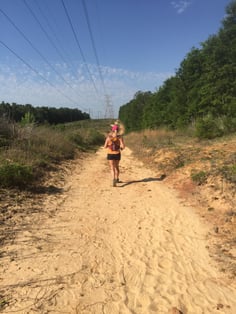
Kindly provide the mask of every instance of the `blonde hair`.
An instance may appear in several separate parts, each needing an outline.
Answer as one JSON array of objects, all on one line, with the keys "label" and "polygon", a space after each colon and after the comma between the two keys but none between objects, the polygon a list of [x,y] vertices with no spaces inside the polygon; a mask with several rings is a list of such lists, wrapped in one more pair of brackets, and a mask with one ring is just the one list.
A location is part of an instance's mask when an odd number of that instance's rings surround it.
[{"label": "blonde hair", "polygon": [[112,132],[115,132],[120,135],[123,135],[125,131],[124,125],[118,120],[117,120],[113,123],[115,124],[111,124],[112,130]]}]

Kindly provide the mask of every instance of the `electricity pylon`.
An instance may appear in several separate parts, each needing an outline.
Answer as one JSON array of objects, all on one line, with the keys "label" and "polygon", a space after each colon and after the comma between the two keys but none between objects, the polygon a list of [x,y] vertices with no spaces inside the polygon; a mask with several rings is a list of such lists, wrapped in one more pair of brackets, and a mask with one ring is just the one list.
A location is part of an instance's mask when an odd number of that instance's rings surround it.
[{"label": "electricity pylon", "polygon": [[107,119],[114,119],[114,112],[113,107],[111,101],[111,99],[109,95],[105,95],[105,113],[104,118]]}]

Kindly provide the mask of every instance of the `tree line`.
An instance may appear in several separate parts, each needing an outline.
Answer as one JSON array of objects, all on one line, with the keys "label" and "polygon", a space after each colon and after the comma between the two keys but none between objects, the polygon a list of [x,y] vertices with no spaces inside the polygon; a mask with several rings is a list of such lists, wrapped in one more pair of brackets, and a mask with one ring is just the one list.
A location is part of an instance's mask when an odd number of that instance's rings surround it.
[{"label": "tree line", "polygon": [[119,118],[125,125],[127,131],[139,130],[147,128],[158,128],[164,126],[173,129],[185,128],[191,124],[199,125],[199,131],[214,128],[214,136],[218,136],[225,132],[232,132],[236,131],[236,1],[232,0],[225,9],[226,13],[225,17],[222,21],[221,26],[217,34],[211,36],[197,48],[193,47],[181,63],[174,76],[168,78],[158,90],[153,93],[149,91],[145,92],[139,91],[135,94],[132,100],[120,107],[119,114]]},{"label": "tree line", "polygon": [[0,104],[0,117],[4,118],[9,121],[20,122],[26,118],[29,122],[33,122],[41,124],[44,123],[52,124],[56,124],[77,121],[88,119],[90,119],[89,114],[82,111],[76,108],[72,109],[70,108],[38,107],[34,107],[30,104],[23,105],[14,103],[10,104],[3,101]]}]

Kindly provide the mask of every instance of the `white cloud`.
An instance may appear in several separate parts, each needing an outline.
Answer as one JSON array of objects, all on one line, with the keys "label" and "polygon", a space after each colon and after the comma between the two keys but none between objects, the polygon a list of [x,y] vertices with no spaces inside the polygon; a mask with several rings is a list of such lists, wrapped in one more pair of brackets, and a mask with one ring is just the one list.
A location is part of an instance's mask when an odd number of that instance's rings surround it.
[{"label": "white cloud", "polygon": [[65,78],[66,82],[59,77],[45,66],[39,65],[39,72],[45,79],[45,80],[23,64],[12,64],[8,63],[8,65],[4,64],[0,64],[1,69],[0,80],[0,93],[1,97],[0,101],[13,102],[20,104],[24,104],[28,103],[34,106],[65,107],[71,108],[75,107],[88,112],[92,112],[94,117],[103,116],[106,104],[106,95],[109,95],[116,117],[120,106],[130,101],[137,91],[154,91],[169,77],[174,73],[134,72],[122,69],[107,67],[101,67],[101,71],[104,81],[105,91],[101,82],[99,72],[96,66],[89,64],[89,69],[96,85],[97,93],[91,80],[83,65],[79,65],[75,67],[76,78],[69,68],[62,64],[55,65],[59,73]]},{"label": "white cloud", "polygon": [[180,14],[184,12],[191,3],[191,1],[189,0],[179,0],[177,1],[173,1],[171,2],[172,6],[176,9],[177,13]]}]

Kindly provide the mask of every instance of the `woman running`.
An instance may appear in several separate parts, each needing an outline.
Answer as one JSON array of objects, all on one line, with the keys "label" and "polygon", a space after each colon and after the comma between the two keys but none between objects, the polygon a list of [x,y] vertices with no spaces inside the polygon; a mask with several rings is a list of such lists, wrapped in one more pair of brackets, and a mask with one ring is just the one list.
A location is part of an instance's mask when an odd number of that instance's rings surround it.
[{"label": "woman running", "polygon": [[104,148],[108,148],[107,158],[108,159],[112,177],[112,184],[114,188],[119,181],[119,176],[120,172],[119,168],[119,164],[121,157],[121,152],[125,147],[124,141],[122,136],[117,133],[117,130],[112,130],[108,135],[105,141]]}]

